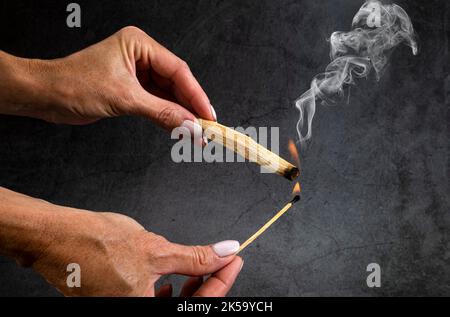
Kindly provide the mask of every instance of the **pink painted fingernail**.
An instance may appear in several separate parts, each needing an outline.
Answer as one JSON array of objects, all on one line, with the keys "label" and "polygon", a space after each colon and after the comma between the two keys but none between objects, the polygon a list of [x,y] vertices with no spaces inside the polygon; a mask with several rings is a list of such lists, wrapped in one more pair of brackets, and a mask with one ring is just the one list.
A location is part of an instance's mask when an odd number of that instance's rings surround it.
[{"label": "pink painted fingernail", "polygon": [[233,240],[226,240],[228,241],[224,241],[214,244],[212,247],[215,253],[220,257],[224,257],[232,255],[238,252],[240,245],[241,244],[237,241]]},{"label": "pink painted fingernail", "polygon": [[210,104],[211,110],[211,112],[213,117],[216,122],[217,120],[217,115],[215,110],[213,106],[211,105]]},{"label": "pink painted fingernail", "polygon": [[196,122],[190,121],[191,120],[186,120],[182,123],[181,127],[188,129],[191,135],[191,137],[196,145],[202,146],[203,142],[203,134],[201,126]]}]

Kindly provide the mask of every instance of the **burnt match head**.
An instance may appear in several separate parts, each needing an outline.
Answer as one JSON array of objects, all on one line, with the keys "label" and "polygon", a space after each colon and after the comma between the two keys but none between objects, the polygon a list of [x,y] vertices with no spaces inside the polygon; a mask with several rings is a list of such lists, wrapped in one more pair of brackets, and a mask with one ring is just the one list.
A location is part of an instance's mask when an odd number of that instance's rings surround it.
[{"label": "burnt match head", "polygon": [[300,195],[296,195],[291,201],[292,204],[294,204],[299,201],[301,200],[301,196]]},{"label": "burnt match head", "polygon": [[289,180],[293,181],[294,180],[299,176],[299,169],[297,167],[293,167],[287,170],[283,173],[283,176]]}]

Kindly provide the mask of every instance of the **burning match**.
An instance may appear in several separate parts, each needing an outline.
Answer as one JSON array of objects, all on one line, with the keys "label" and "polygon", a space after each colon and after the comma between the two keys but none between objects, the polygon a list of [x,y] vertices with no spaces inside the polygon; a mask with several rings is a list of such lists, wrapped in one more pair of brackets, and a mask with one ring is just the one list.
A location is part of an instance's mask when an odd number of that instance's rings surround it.
[{"label": "burning match", "polygon": [[212,141],[216,142],[229,149],[237,153],[249,161],[256,163],[286,178],[291,181],[295,179],[299,176],[299,170],[297,167],[283,159],[263,146],[259,144],[250,137],[244,134],[222,125],[216,122],[199,119],[199,122],[204,131],[205,136]]},{"label": "burning match", "polygon": [[254,234],[241,245],[237,253],[238,254],[248,246],[262,234],[274,223],[282,216],[297,202],[301,199],[300,194],[299,194],[301,190],[300,188],[300,184],[296,183],[293,193],[296,194],[292,200],[285,206],[271,219]]}]

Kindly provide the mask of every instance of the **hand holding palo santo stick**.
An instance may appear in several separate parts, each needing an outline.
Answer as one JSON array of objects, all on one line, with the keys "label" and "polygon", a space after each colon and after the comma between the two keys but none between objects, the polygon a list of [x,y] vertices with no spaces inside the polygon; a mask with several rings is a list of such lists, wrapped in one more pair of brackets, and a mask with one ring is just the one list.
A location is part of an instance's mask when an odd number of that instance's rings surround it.
[{"label": "hand holding palo santo stick", "polygon": [[201,119],[198,119],[199,122],[204,131],[205,136],[209,139],[224,146],[230,150],[235,152],[250,161],[258,164],[290,180],[296,179],[299,175],[299,169],[295,166],[256,142],[251,137],[215,122]]}]

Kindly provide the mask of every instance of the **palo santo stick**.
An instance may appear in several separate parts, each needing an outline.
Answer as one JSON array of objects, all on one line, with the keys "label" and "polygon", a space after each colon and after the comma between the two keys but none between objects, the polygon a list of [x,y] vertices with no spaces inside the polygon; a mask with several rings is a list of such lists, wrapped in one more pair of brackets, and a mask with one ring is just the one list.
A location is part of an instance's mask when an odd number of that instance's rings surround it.
[{"label": "palo santo stick", "polygon": [[204,131],[204,133],[207,138],[224,146],[230,150],[235,152],[250,161],[258,164],[290,180],[296,179],[299,175],[299,169],[295,166],[259,144],[250,137],[244,134],[215,122],[201,119],[198,120]]},{"label": "palo santo stick", "polygon": [[271,219],[253,235],[246,241],[241,245],[237,253],[235,254],[238,254],[243,250],[255,240],[262,234],[275,222],[284,214],[299,200],[300,200],[300,196],[298,195],[296,196],[295,196],[293,200],[290,202],[281,210]]}]

